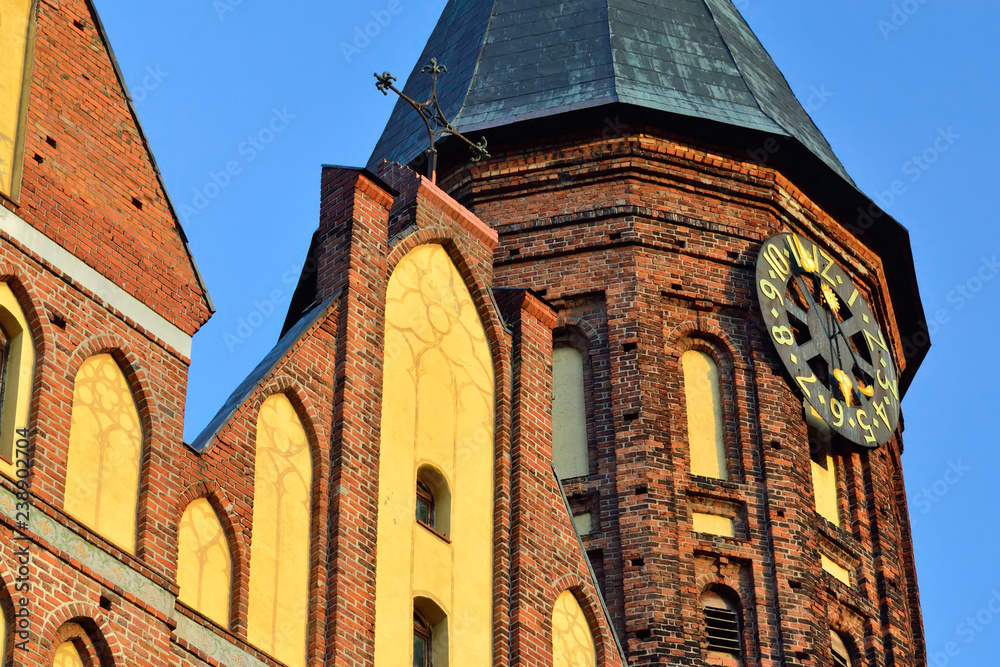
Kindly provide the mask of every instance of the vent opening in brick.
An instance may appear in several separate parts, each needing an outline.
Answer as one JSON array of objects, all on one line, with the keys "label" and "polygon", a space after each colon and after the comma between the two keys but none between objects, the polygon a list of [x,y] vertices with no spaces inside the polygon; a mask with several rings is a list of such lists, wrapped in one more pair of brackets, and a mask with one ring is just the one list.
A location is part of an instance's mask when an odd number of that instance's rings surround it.
[{"label": "vent opening in brick", "polygon": [[735,655],[741,655],[742,647],[739,617],[737,610],[737,606],[715,591],[711,590],[704,593],[701,599],[705,622],[705,628],[708,650]]}]

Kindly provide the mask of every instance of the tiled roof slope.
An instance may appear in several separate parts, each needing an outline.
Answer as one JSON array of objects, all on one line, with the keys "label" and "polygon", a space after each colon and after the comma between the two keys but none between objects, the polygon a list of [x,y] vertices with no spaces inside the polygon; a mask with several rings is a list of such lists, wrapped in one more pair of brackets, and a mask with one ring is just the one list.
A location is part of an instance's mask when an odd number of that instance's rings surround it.
[{"label": "tiled roof slope", "polygon": [[[434,56],[449,69],[440,79],[439,97],[445,114],[465,133],[617,102],[795,138],[850,183],[849,176],[760,42],[729,0],[450,0],[403,91],[421,101],[430,95],[430,78],[419,71]],[[427,138],[421,120],[409,106],[399,100],[368,164],[371,168],[383,159],[408,163],[426,149]]]}]

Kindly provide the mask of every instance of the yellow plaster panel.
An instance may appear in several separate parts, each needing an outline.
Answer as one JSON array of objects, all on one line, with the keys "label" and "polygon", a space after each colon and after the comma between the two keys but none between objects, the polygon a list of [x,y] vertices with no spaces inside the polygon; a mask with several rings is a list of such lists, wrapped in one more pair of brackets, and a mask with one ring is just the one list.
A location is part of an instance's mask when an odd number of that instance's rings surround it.
[{"label": "yellow plaster panel", "polygon": [[21,114],[27,55],[29,51],[29,36],[31,0],[0,0],[0,192],[13,196],[15,169],[20,133],[19,129]]},{"label": "yellow plaster panel", "polygon": [[7,637],[6,614],[4,610],[0,609],[0,667],[5,666],[4,656],[6,656],[6,641]]},{"label": "yellow plaster panel", "polygon": [[201,498],[191,503],[185,511],[179,524],[177,578],[180,601],[197,610],[223,627],[228,627],[230,602],[232,567],[230,551],[226,535],[213,508],[207,499]]},{"label": "yellow plaster panel", "polygon": [[686,351],[682,358],[692,474],[724,480],[728,478],[719,370],[714,360],[707,354],[694,350]]},{"label": "yellow plaster panel", "polygon": [[821,559],[822,569],[847,586],[851,586],[851,579],[849,571],[824,554],[821,554]]},{"label": "yellow plaster panel", "polygon": [[692,514],[693,526],[693,531],[703,533],[731,538],[735,538],[735,525],[733,519],[722,516],[703,513],[695,512]]},{"label": "yellow plaster panel", "polygon": [[72,642],[68,641],[62,644],[57,648],[53,663],[53,667],[84,667],[83,662],[79,653]]},{"label": "yellow plaster panel", "polygon": [[553,610],[552,625],[553,655],[553,667],[596,667],[596,650],[594,640],[584,612],[571,591],[565,591],[557,599]]},{"label": "yellow plaster panel", "polygon": [[837,492],[837,462],[831,451],[832,436],[830,428],[812,407],[806,404],[805,411],[810,443],[812,476],[816,511],[832,523],[840,526],[840,513]]},{"label": "yellow plaster panel", "polygon": [[[494,385],[492,358],[483,325],[463,279],[441,245],[426,245],[416,248],[399,262],[390,280],[387,293],[382,416],[380,448],[376,592],[375,667],[398,667],[412,662],[412,623],[413,597],[421,596],[436,600],[449,618],[450,665],[486,665],[492,662],[492,549]],[[444,476],[451,491],[450,546],[415,523],[415,486],[418,467],[429,463]]]},{"label": "yellow plaster panel", "polygon": [[10,288],[5,284],[0,284],[0,323],[9,339],[8,367],[0,419],[0,472],[11,477],[15,476],[14,454],[17,438],[17,429],[27,427],[32,388],[35,356],[33,343],[24,313]]},{"label": "yellow plaster panel", "polygon": [[75,380],[65,488],[64,507],[67,512],[128,552],[134,553],[136,542],[136,516],[142,442],[141,423],[134,399],[126,380],[114,359],[108,354],[101,354],[86,360],[78,372]]},{"label": "yellow plaster panel", "polygon": [[265,400],[258,417],[255,462],[254,497],[250,559],[250,582],[247,637],[249,641],[291,667],[300,667],[305,665],[309,591],[312,465],[308,439],[302,424],[287,396],[278,393]]},{"label": "yellow plaster panel", "polygon": [[582,354],[574,348],[567,347],[553,349],[552,447],[553,451],[553,465],[562,480],[589,474],[589,462],[584,375],[584,362]]}]

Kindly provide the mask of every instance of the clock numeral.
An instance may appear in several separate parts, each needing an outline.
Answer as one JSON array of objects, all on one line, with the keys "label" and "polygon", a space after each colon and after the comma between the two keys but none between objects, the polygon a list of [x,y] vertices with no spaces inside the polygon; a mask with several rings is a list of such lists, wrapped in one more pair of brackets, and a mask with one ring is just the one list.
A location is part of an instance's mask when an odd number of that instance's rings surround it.
[{"label": "clock numeral", "polygon": [[773,336],[777,344],[787,346],[794,346],[794,337],[789,327],[787,326],[776,326],[772,328]]},{"label": "clock numeral", "polygon": [[856,420],[861,428],[865,433],[865,439],[866,443],[874,443],[878,441],[873,432],[872,427],[867,414],[863,409],[858,409],[856,416]]},{"label": "clock numeral", "polygon": [[837,285],[833,278],[828,275],[828,273],[835,265],[833,258],[829,256],[825,251],[821,251],[821,256],[828,262],[820,274],[825,279],[832,285],[836,287]]},{"label": "clock numeral", "polygon": [[762,293],[769,299],[777,299],[782,306],[784,306],[784,301],[783,296],[775,287],[771,282],[765,279],[760,281],[760,288]]},{"label": "clock numeral", "polygon": [[890,427],[890,422],[889,418],[885,409],[885,404],[881,401],[874,401],[873,408],[880,418],[885,425],[887,429]]},{"label": "clock numeral", "polygon": [[835,427],[839,427],[843,426],[845,418],[845,413],[843,405],[835,398],[831,397],[830,404],[831,412],[836,420],[832,425]]},{"label": "clock numeral", "polygon": [[898,380],[889,381],[888,375],[883,372],[883,369],[877,369],[876,376],[880,388],[890,390],[897,403],[899,402]]},{"label": "clock numeral", "polygon": [[800,376],[796,376],[796,380],[799,385],[807,398],[811,398],[811,394],[806,386],[807,383],[811,384],[815,384],[817,381],[817,376],[813,373],[810,377]]},{"label": "clock numeral", "polygon": [[877,329],[878,335],[877,339],[868,329],[864,329],[864,334],[870,348],[874,353],[876,345],[880,347],[887,352],[889,352],[881,329]]},{"label": "clock numeral", "polygon": [[766,261],[783,282],[790,275],[791,271],[790,265],[787,258],[783,254],[781,250],[777,245],[772,244],[767,246],[764,256]]}]

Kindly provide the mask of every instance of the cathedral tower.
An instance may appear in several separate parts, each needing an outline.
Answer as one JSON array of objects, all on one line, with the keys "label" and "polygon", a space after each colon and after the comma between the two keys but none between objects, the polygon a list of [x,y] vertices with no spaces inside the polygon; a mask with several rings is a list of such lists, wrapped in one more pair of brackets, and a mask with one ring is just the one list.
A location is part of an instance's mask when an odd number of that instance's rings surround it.
[{"label": "cathedral tower", "polygon": [[[559,314],[553,337],[553,458],[629,664],[821,665],[921,665],[925,662],[921,618],[900,460],[903,448],[898,406],[926,351],[910,346],[922,315],[907,232],[859,191],[756,37],[729,0],[526,2],[485,1],[449,2],[404,90],[411,98],[425,100],[431,79],[419,70],[433,57],[449,68],[438,89],[444,113],[466,137],[487,139],[492,158],[470,165],[466,146],[450,138],[439,142],[439,185],[497,232],[495,287],[528,289]],[[384,159],[423,168],[426,137],[419,116],[399,102],[369,162],[374,170]],[[777,276],[766,257],[781,260]]]}]

